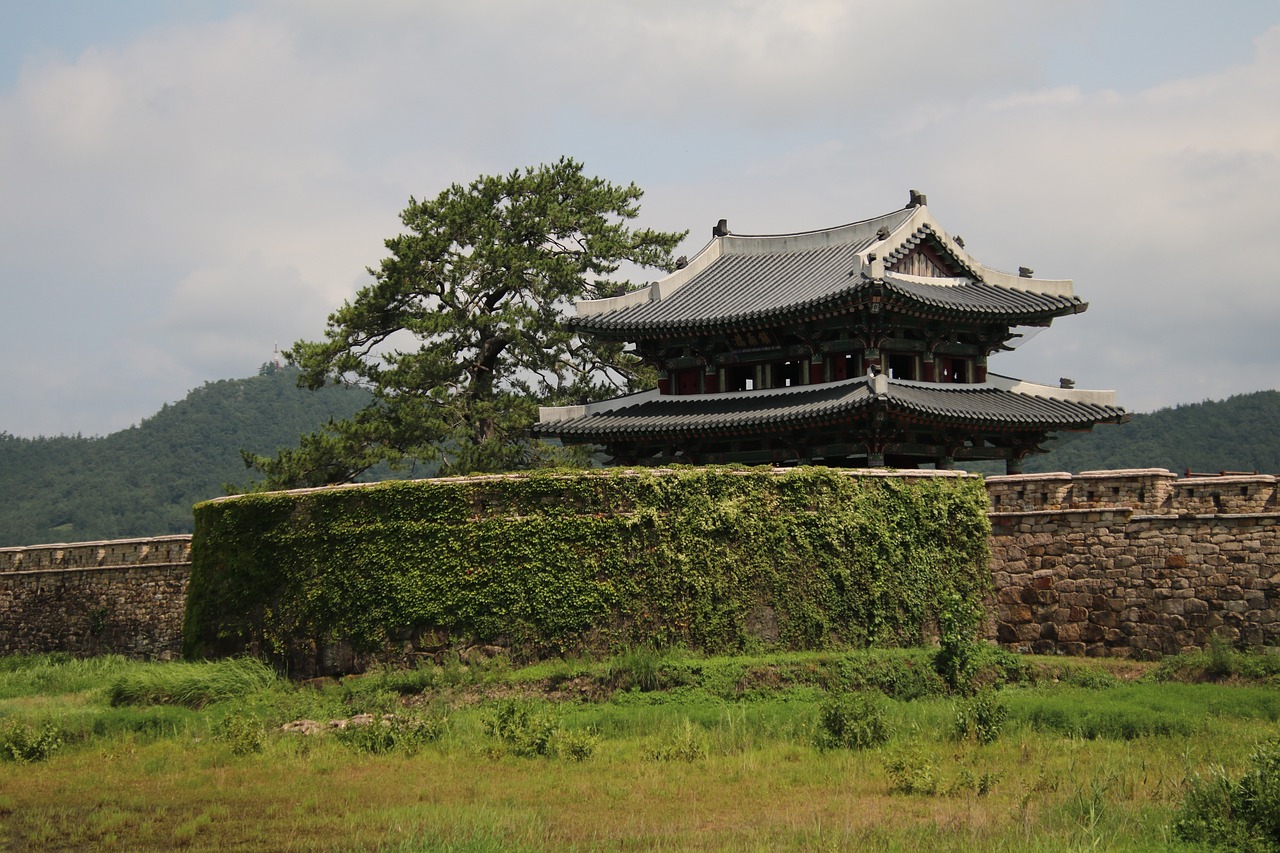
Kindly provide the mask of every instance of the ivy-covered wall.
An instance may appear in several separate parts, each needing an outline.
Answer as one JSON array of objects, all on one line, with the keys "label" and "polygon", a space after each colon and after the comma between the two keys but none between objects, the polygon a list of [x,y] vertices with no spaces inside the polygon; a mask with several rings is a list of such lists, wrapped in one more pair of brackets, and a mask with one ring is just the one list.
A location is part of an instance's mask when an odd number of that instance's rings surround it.
[{"label": "ivy-covered wall", "polygon": [[603,651],[620,644],[677,643],[712,653],[775,643],[788,648],[917,643],[929,634],[943,597],[956,593],[976,603],[989,592],[987,496],[980,479],[943,471],[889,475],[824,469],[673,468],[638,471],[616,470],[430,480],[242,496],[198,504],[184,634],[184,652],[188,657],[247,652],[269,656],[299,675],[358,669],[377,658],[431,652],[447,645],[500,644],[517,660],[577,649]]}]

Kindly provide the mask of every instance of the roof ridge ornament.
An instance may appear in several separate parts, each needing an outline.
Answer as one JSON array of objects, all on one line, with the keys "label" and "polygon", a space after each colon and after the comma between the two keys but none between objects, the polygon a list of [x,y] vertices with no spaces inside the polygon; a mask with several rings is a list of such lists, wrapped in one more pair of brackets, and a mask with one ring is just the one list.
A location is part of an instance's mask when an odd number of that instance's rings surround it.
[{"label": "roof ridge ornament", "polygon": [[927,205],[927,196],[919,191],[912,188],[909,192],[909,200],[906,208],[922,207]]},{"label": "roof ridge ornament", "polygon": [[721,237],[728,236],[730,232],[727,224],[727,220],[722,218],[718,222],[713,228],[713,237]]}]

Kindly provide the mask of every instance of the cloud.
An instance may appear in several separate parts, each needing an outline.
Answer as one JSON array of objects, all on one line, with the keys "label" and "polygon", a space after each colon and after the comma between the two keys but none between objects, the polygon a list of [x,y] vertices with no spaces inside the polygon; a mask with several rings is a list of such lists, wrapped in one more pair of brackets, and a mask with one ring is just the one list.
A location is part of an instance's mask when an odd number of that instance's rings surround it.
[{"label": "cloud", "polygon": [[1063,72],[1063,58],[1109,26],[1108,4],[1021,3],[1008,0],[850,4],[834,0],[596,3],[569,1],[426,4],[401,0],[277,0],[250,4],[223,20],[156,27],[62,60],[48,54],[28,61],[15,85],[0,95],[0,257],[8,333],[0,339],[0,357],[16,371],[0,392],[1,428],[16,432],[104,432],[134,422],[203,381],[254,370],[275,343],[322,335],[324,318],[365,281],[410,194],[427,198],[451,183],[573,154],[597,174],[646,187],[644,226],[693,232],[680,251],[693,254],[721,216],[742,232],[805,230],[872,216],[905,203],[910,187],[928,192],[934,212],[988,264],[1074,278],[1091,311],[1063,321],[995,369],[1121,389],[1123,402],[1138,409],[1200,397],[1189,388],[1266,388],[1278,353],[1266,323],[1277,314],[1280,116],[1261,106],[1280,102],[1280,27],[1269,30],[1227,67],[1164,77],[1157,85],[1088,84]]}]

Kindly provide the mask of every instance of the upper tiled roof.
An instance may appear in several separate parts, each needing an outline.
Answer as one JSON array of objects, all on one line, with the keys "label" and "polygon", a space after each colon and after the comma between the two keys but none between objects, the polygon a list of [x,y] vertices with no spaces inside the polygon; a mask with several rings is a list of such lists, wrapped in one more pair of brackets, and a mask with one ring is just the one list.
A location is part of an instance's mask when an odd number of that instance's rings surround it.
[{"label": "upper tiled roof", "polygon": [[[1015,277],[980,265],[938,227],[923,204],[862,222],[821,231],[771,236],[729,235],[716,237],[687,267],[648,288],[612,299],[580,303],[575,324],[583,330],[612,337],[758,327],[778,321],[792,321],[836,308],[849,308],[875,294],[910,312],[1015,324],[1081,312],[1087,305],[1072,294],[1070,282]],[[967,275],[963,277],[931,279],[885,271],[884,261],[893,262],[927,239]]]},{"label": "upper tiled roof", "polygon": [[1062,396],[1029,393],[995,383],[967,385],[895,381],[882,376],[772,390],[670,397],[652,392],[620,398],[593,412],[591,406],[570,412],[561,420],[550,419],[555,410],[547,410],[536,429],[540,434],[574,438],[597,437],[602,441],[622,438],[768,432],[812,422],[854,417],[877,401],[884,403],[891,412],[983,428],[1008,429],[1045,429],[1086,428],[1101,422],[1116,422],[1127,417],[1124,409],[1110,404],[1070,398],[1072,392],[1064,391]]}]

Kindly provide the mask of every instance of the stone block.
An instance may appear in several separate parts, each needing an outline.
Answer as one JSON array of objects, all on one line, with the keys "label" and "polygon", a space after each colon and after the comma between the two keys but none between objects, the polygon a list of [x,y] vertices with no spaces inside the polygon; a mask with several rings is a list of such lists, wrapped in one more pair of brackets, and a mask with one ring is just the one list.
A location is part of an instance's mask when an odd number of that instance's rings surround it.
[{"label": "stone block", "polygon": [[1013,623],[1019,623],[1031,621],[1031,610],[1026,604],[1013,604],[1008,606],[1005,617],[1006,621]]}]

